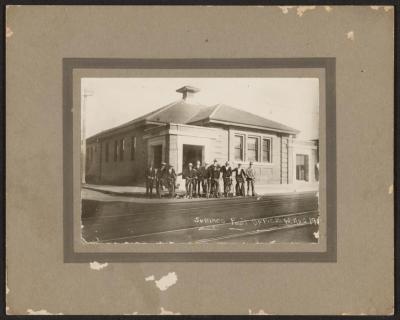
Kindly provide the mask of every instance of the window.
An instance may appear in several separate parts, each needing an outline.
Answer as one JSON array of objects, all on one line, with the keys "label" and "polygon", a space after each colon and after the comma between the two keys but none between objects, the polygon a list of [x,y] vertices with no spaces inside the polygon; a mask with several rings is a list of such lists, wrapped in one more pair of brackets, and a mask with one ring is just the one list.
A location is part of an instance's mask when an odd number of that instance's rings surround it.
[{"label": "window", "polygon": [[109,160],[109,142],[106,142],[105,145],[105,161],[108,162]]},{"label": "window", "polygon": [[234,137],[234,159],[236,160],[243,161],[243,137],[244,136],[236,135]]},{"label": "window", "polygon": [[135,160],[136,144],[136,138],[134,135],[131,139],[131,160]]},{"label": "window", "polygon": [[298,154],[296,156],[296,180],[299,180],[308,181],[309,177],[308,176],[308,155]]},{"label": "window", "polygon": [[119,144],[117,140],[115,140],[114,143],[114,161],[117,161],[118,159],[118,150]]},{"label": "window", "polygon": [[252,137],[248,137],[247,142],[247,151],[248,149],[247,156],[247,160],[250,161],[258,161],[258,138]]},{"label": "window", "polygon": [[262,161],[264,162],[268,162],[268,163],[272,162],[272,158],[271,156],[272,152],[271,143],[271,139],[266,139],[266,138],[262,140]]},{"label": "window", "polygon": [[125,144],[125,139],[121,139],[120,141],[119,152],[119,160],[122,161],[124,160],[124,156]]}]

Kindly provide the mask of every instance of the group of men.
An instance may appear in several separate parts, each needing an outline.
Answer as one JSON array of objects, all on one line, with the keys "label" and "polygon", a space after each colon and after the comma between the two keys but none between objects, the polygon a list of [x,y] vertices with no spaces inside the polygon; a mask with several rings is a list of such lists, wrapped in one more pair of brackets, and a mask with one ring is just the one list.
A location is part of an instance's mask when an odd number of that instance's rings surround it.
[{"label": "group of men", "polygon": [[[244,169],[239,162],[236,168],[232,168],[228,161],[221,167],[216,158],[210,166],[206,162],[203,166],[199,160],[194,167],[190,162],[183,172],[177,175],[172,165],[167,166],[165,162],[161,163],[161,168],[158,169],[151,166],[146,170],[146,195],[152,197],[152,191],[154,187],[159,198],[161,191],[164,187],[168,188],[170,196],[175,197],[176,179],[180,174],[185,181],[186,198],[199,197],[221,197],[220,186],[220,182],[221,176],[223,183],[223,196],[227,197],[235,195],[238,196],[245,196],[245,184],[247,181],[247,194],[249,197],[251,188],[251,196],[255,196],[255,185],[256,173],[251,161],[248,168]],[[233,177],[236,181],[235,192],[232,191]]]},{"label": "group of men", "polygon": [[153,197],[153,188],[155,189],[157,197],[161,197],[161,192],[166,188],[167,188],[171,197],[175,197],[176,179],[177,175],[172,165],[167,166],[166,162],[162,162],[160,168],[155,168],[152,164],[147,168],[145,172],[146,180],[146,197]]}]

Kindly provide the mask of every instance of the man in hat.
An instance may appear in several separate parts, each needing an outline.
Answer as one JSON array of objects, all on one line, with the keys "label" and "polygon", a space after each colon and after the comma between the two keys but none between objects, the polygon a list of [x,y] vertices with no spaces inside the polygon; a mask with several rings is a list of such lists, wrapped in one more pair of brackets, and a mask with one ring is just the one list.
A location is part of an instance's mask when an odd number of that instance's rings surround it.
[{"label": "man in hat", "polygon": [[250,196],[249,191],[251,185],[252,195],[253,196],[255,196],[255,188],[254,188],[256,176],[255,170],[253,166],[253,162],[251,161],[250,160],[249,166],[246,170],[246,174],[247,186],[247,196]]},{"label": "man in hat", "polygon": [[159,197],[160,197],[160,173],[159,175],[160,169],[158,168],[154,168],[154,177],[153,184],[156,192],[156,196]]},{"label": "man in hat", "polygon": [[184,171],[182,175],[182,178],[185,179],[186,197],[191,198],[192,198],[193,189],[194,183],[194,181],[196,177],[196,171],[193,167],[193,163],[189,163],[187,168]]},{"label": "man in hat", "polygon": [[156,176],[158,187],[158,194],[160,198],[161,196],[161,192],[164,188],[166,185],[166,172],[167,170],[166,163],[162,161],[160,169],[158,171]]},{"label": "man in hat", "polygon": [[159,172],[160,170],[160,175],[164,178],[165,178],[166,170],[167,170],[167,166],[166,162],[162,162],[161,165]]},{"label": "man in hat", "polygon": [[231,189],[232,181],[232,169],[228,160],[225,164],[221,169],[223,178],[224,188],[224,193],[225,197],[228,197]]},{"label": "man in hat", "polygon": [[242,168],[241,163],[238,163],[238,167],[233,170],[235,173],[236,185],[235,190],[236,188],[236,196],[245,196],[244,183],[246,177],[245,170]]},{"label": "man in hat", "polygon": [[208,199],[212,191],[212,181],[211,183],[212,177],[212,173],[213,165],[211,164],[208,166],[206,166],[206,185],[207,189],[206,196]]},{"label": "man in hat", "polygon": [[212,192],[213,196],[218,197],[220,196],[219,188],[219,181],[221,173],[221,169],[219,165],[217,160],[215,159],[212,166],[211,167],[211,194]]},{"label": "man in hat", "polygon": [[206,193],[205,183],[206,177],[206,166],[201,166],[201,162],[198,160],[196,163],[196,168],[195,166],[196,174],[196,178],[195,192],[197,197],[201,197],[202,196],[201,191],[201,187],[204,194],[205,193]]},{"label": "man in hat", "polygon": [[153,187],[157,187],[154,185],[155,175],[155,170],[152,163],[150,163],[150,164],[146,169],[145,173],[146,181],[146,197],[148,197],[152,198]]},{"label": "man in hat", "polygon": [[176,173],[173,165],[169,165],[166,171],[166,178],[167,186],[169,190],[170,194],[170,197],[174,198],[175,196],[175,190],[177,174]]}]

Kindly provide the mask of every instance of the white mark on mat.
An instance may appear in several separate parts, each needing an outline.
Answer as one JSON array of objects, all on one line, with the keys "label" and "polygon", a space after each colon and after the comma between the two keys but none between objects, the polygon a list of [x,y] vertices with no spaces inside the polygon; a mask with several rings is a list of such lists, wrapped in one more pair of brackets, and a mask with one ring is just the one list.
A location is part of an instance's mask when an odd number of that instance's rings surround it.
[{"label": "white mark on mat", "polygon": [[393,185],[394,184],[390,185],[388,189],[388,193],[391,194],[393,193]]},{"label": "white mark on mat", "polygon": [[302,17],[305,12],[307,11],[316,9],[316,6],[298,6],[297,11],[297,15],[301,17]]},{"label": "white mark on mat", "polygon": [[92,270],[96,270],[98,271],[107,267],[108,265],[108,263],[100,263],[95,261],[90,263],[90,267]]},{"label": "white mark on mat", "polygon": [[229,230],[235,230],[239,231],[243,231],[246,229],[236,228],[229,228]]},{"label": "white mark on mat", "polygon": [[353,42],[354,38],[354,31],[350,31],[345,35],[347,35],[347,39],[352,40]]},{"label": "white mark on mat", "polygon": [[13,32],[10,27],[6,27],[6,38],[10,38],[13,34]]},{"label": "white mark on mat", "polygon": [[332,7],[330,6],[324,6],[324,9],[328,12],[332,11]]},{"label": "white mark on mat", "polygon": [[283,14],[286,14],[290,11],[288,10],[294,8],[294,6],[278,6],[278,8],[280,8]]},{"label": "white mark on mat", "polygon": [[178,312],[175,313],[171,311],[165,310],[162,306],[161,308],[160,315],[180,315],[180,313]]},{"label": "white mark on mat", "polygon": [[[317,8],[316,6],[297,6],[297,8],[296,12],[297,16],[302,17],[306,11],[313,10]],[[278,6],[278,7],[282,12],[284,14],[288,14],[291,9],[296,8],[296,6]],[[329,6],[324,6],[324,9],[328,12],[329,12],[333,9]]]},{"label": "white mark on mat", "polygon": [[380,10],[378,9],[383,8],[384,11],[387,12],[393,9],[393,6],[370,6],[371,9],[376,10]]},{"label": "white mark on mat", "polygon": [[145,281],[154,281],[155,280],[155,276],[153,275],[151,275],[147,277],[146,276]]},{"label": "white mark on mat", "polygon": [[258,312],[254,312],[254,314],[250,308],[249,311],[249,315],[270,315],[267,313],[262,309],[261,308]]},{"label": "white mark on mat", "polygon": [[49,312],[48,311],[43,309],[37,311],[31,310],[33,309],[28,309],[27,312],[29,315],[63,315],[63,313],[58,313],[54,314]]},{"label": "white mark on mat", "polygon": [[6,314],[9,315],[10,313],[9,314],[10,309],[7,305],[6,308]]},{"label": "white mark on mat", "polygon": [[313,234],[316,239],[319,239],[319,231],[315,232]]},{"label": "white mark on mat", "polygon": [[125,315],[138,315],[138,313],[136,310],[135,312],[124,314]]},{"label": "white mark on mat", "polygon": [[268,243],[272,244],[276,243],[276,240],[273,240]]},{"label": "white mark on mat", "polygon": [[156,286],[162,291],[164,291],[175,284],[176,284],[177,280],[178,280],[177,276],[175,272],[169,272],[168,274],[162,277],[158,280],[153,280],[155,279],[154,276],[150,276],[144,279],[147,281],[155,281]]}]

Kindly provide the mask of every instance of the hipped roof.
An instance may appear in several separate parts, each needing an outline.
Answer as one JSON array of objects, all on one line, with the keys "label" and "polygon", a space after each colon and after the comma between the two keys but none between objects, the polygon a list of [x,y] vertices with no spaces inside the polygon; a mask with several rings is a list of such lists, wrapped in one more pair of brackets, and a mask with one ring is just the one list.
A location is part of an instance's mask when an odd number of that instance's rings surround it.
[{"label": "hipped roof", "polygon": [[189,103],[182,99],[167,105],[119,126],[103,131],[91,137],[92,138],[129,126],[150,123],[158,123],[163,124],[170,123],[196,125],[204,125],[212,123],[216,123],[235,126],[256,128],[261,130],[274,131],[292,134],[296,134],[300,131],[280,123],[228,105],[220,104],[212,106],[207,106],[193,103]]}]

